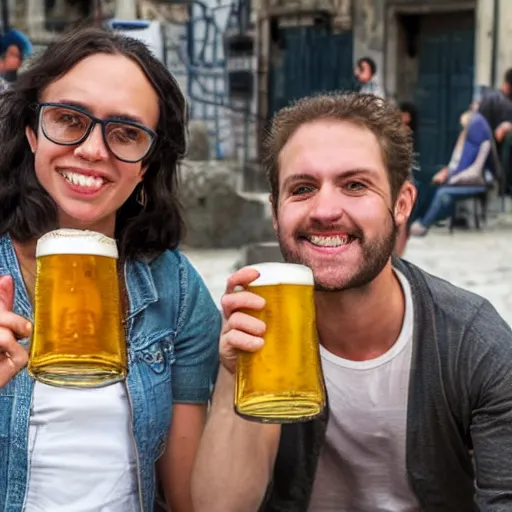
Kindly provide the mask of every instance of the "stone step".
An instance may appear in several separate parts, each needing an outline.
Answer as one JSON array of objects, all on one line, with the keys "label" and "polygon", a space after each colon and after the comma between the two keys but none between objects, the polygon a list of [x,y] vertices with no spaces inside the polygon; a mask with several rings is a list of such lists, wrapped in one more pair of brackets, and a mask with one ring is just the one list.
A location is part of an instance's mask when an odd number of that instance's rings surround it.
[{"label": "stone step", "polygon": [[248,244],[242,248],[242,252],[240,260],[240,267],[265,262],[282,262],[284,261],[282,257],[278,242],[275,242],[264,242]]}]

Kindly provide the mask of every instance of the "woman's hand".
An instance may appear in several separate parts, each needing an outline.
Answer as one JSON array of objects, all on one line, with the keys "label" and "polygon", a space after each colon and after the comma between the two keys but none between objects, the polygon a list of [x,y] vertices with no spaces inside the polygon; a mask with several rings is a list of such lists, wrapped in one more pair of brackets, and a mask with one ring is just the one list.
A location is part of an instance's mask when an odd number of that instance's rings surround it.
[{"label": "woman's hand", "polygon": [[28,351],[16,340],[30,336],[32,328],[31,324],[24,318],[12,312],[14,297],[14,284],[11,276],[2,276],[0,279],[0,387],[5,386],[21,369],[25,367],[28,361]]}]

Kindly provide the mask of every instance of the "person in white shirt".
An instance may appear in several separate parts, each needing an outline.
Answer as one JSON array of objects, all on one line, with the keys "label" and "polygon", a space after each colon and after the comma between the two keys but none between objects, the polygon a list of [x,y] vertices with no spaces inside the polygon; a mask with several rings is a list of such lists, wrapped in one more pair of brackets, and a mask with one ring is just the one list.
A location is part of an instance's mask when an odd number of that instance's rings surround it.
[{"label": "person in white shirt", "polygon": [[369,57],[362,57],[357,62],[355,69],[355,76],[361,85],[359,92],[367,94],[373,94],[384,99],[385,97],[385,92],[379,82],[377,74],[377,66],[374,60]]}]

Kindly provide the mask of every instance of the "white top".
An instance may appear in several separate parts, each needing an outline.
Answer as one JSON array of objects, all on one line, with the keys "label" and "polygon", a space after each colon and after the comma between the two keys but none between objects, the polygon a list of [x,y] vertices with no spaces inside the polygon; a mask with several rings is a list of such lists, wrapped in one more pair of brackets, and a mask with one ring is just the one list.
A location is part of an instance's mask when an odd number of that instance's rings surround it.
[{"label": "white top", "polygon": [[309,512],[420,512],[420,507],[407,479],[405,458],[408,391],[412,352],[413,320],[413,305],[410,287],[404,276],[396,272],[402,285],[406,302],[403,326],[398,339],[389,351],[375,359],[361,362],[343,359],[332,354],[321,346],[322,363],[330,405],[330,415],[325,442],[320,457]]},{"label": "white top", "polygon": [[117,383],[106,387],[90,389],[77,389],[54,387],[35,382],[29,432],[29,455],[30,467],[28,491],[25,512],[140,512],[138,489],[136,455],[131,427],[130,409],[125,384]]}]

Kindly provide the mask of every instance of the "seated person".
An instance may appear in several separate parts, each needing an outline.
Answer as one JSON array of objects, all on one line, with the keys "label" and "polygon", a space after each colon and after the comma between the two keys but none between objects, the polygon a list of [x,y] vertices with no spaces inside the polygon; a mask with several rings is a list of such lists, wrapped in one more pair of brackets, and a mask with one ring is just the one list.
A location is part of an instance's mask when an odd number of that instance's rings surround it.
[{"label": "seated person", "polygon": [[463,114],[462,123],[465,127],[458,139],[449,166],[444,168],[433,177],[433,182],[439,186],[425,214],[413,223],[411,227],[411,236],[422,236],[426,234],[431,226],[449,217],[452,213],[455,206],[455,199],[459,197],[470,196],[487,191],[489,180],[485,172],[489,167],[489,161],[491,157],[491,143],[493,136],[491,129],[487,121],[481,114],[476,112]]}]

